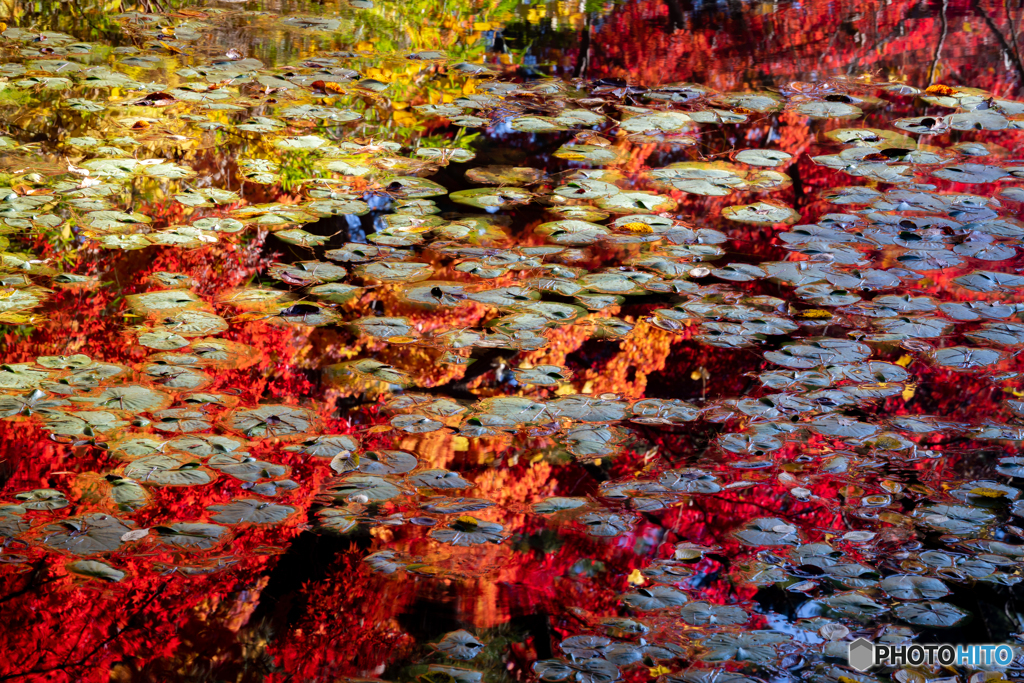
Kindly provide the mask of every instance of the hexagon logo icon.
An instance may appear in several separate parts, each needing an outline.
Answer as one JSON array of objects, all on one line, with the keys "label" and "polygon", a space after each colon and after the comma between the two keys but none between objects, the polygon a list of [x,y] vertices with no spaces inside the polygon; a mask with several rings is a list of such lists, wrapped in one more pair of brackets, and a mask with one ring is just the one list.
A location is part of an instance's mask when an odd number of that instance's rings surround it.
[{"label": "hexagon logo icon", "polygon": [[850,666],[856,670],[862,672],[866,671],[874,665],[874,647],[873,643],[863,638],[859,638],[849,643],[848,659]]}]

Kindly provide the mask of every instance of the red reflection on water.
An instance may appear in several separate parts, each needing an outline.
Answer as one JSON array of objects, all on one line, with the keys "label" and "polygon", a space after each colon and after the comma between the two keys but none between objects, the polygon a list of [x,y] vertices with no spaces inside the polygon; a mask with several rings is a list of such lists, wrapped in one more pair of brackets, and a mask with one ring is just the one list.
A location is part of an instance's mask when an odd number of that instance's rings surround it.
[{"label": "red reflection on water", "polygon": [[[707,580],[695,589],[701,598],[724,604],[750,600],[756,589],[733,579],[750,553],[729,534],[752,516],[775,515],[819,538],[844,533],[850,523],[832,502],[851,484],[850,478],[819,479],[811,490],[818,500],[801,504],[787,493],[794,485],[775,471],[749,473],[751,485],[688,505],[639,515],[632,530],[612,540],[591,538],[580,529],[562,530],[556,541],[544,537],[545,522],[528,513],[528,504],[551,495],[594,495],[599,484],[594,469],[518,461],[512,444],[476,445],[453,455],[427,436],[396,441],[370,436],[370,445],[415,449],[425,464],[479,474],[474,494],[496,500],[503,506],[485,517],[500,520],[516,541],[453,554],[414,528],[378,526],[360,540],[300,537],[309,524],[306,514],[327,475],[324,467],[270,443],[254,447],[253,455],[289,465],[300,488],[283,500],[300,511],[282,526],[238,528],[229,547],[194,556],[227,565],[217,572],[184,576],[172,568],[188,558],[145,546],[113,556],[130,572],[123,582],[110,586],[71,577],[61,559],[15,541],[5,543],[3,575],[0,680],[53,681],[329,681],[341,676],[379,676],[421,651],[419,643],[459,624],[494,630],[512,622],[530,637],[509,646],[504,668],[517,680],[530,678],[529,666],[556,641],[623,611],[619,598],[631,572],[683,541],[719,549],[693,569]],[[946,9],[912,3],[819,3],[770,11],[747,6],[732,13],[693,10],[683,3],[646,1],[617,7],[593,31],[588,77],[617,76],[636,82],[694,81],[718,88],[757,87],[766,75],[782,80],[829,72],[904,74],[912,83],[956,82],[1011,96],[1021,85],[1016,62],[994,63],[1010,31],[1003,14],[985,15],[977,3],[950,3]],[[108,362],[138,365],[145,355],[125,337],[120,296],[144,290],[147,276],[161,270],[188,273],[204,297],[242,283],[272,260],[258,242],[250,248],[156,249],[122,255],[84,254],[81,262],[119,287],[57,293],[43,323],[29,337],[10,331],[4,337],[4,362],[28,362],[41,355],[88,353]],[[710,372],[713,396],[741,395],[763,362],[756,354],[710,348],[655,334],[626,344],[613,358],[578,368],[593,381],[593,391],[643,397],[673,386],[672,395],[699,396],[702,388],[690,375],[699,366]],[[271,401],[302,405],[318,400],[332,432],[352,432],[348,413],[338,416],[316,373],[329,342],[344,345],[346,337],[253,321],[234,325],[226,336],[264,351],[255,367],[219,374],[210,390],[236,389],[243,404]],[[92,511],[92,490],[115,464],[100,447],[57,444],[35,422],[0,421],[0,440],[6,444],[0,468],[4,494],[48,486],[75,493],[77,511]],[[915,412],[961,417],[1000,414],[1002,397],[989,391],[989,384],[949,372],[927,371],[920,385],[957,386],[960,393],[919,390]],[[157,504],[133,518],[140,526],[203,518],[205,507],[244,493],[237,481],[221,487],[153,491]],[[802,158],[797,168],[802,185],[788,196],[804,216],[830,211],[816,191],[844,183],[840,176]],[[776,130],[751,125],[748,136],[777,136],[781,147],[795,154],[815,143],[805,119],[785,114]],[[652,432],[645,435],[666,463],[701,461],[695,434]],[[372,571],[361,558],[384,548],[427,559],[417,571],[389,577]],[[755,261],[778,257],[771,230],[751,228],[735,249]],[[600,476],[634,476],[650,464],[644,452],[632,448]],[[924,484],[940,482],[958,463],[954,458],[908,464]],[[722,204],[722,200],[687,197],[681,212],[699,216]],[[575,353],[583,341],[555,333],[553,353]],[[654,145],[636,149],[629,170],[640,170],[658,150]],[[1011,149],[1020,149],[1019,131],[985,138]],[[549,633],[525,625],[534,615],[545,615]],[[893,399],[882,409],[892,415],[906,410],[906,402]],[[910,531],[893,526],[891,545],[898,548]],[[792,461],[805,446],[777,452],[776,461]],[[938,275],[922,292],[941,293],[946,283]],[[373,411],[363,411],[359,419],[379,422]],[[383,513],[416,512],[386,505]]]}]

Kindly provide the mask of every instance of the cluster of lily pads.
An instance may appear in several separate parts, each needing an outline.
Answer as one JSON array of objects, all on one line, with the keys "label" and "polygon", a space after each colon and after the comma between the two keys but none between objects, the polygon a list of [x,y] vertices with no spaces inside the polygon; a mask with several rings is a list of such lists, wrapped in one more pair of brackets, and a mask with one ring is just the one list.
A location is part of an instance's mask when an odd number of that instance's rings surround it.
[{"label": "cluster of lily pads", "polygon": [[[128,296],[131,347],[148,355],[135,367],[83,355],[51,356],[0,367],[0,418],[34,421],[62,444],[104,449],[114,466],[96,476],[88,506],[51,487],[11,492],[0,505],[4,558],[17,566],[19,547],[62,554],[71,573],[118,582],[129,574],[123,557],[149,547],[184,558],[170,568],[182,573],[211,573],[226,564],[194,553],[229,549],[237,529],[296,520],[302,486],[276,458],[307,457],[328,472],[309,519],[321,534],[358,534],[369,528],[402,527],[457,554],[508,544],[515,531],[478,513],[499,505],[472,493],[478,482],[402,448],[365,447],[353,434],[324,434],[325,413],[298,401],[248,405],[213,386],[217,372],[246,372],[263,350],[222,337],[235,319],[282,321],[303,335],[346,327],[367,349],[423,351],[442,365],[465,367],[495,349],[514,357],[558,347],[561,332],[580,331],[609,347],[644,333],[668,334],[674,344],[758,353],[765,360],[748,395],[706,400],[593,394],[578,384],[571,364],[511,361],[510,371],[470,396],[447,395],[411,370],[367,354],[323,367],[324,381],[350,395],[378,397],[387,422],[376,433],[404,439],[437,432],[447,440],[535,439],[591,467],[622,457],[642,434],[713,434],[701,466],[661,467],[601,483],[593,496],[539,496],[521,511],[534,523],[600,541],[633,533],[656,514],[752,488],[758,474],[787,465],[779,507],[730,530],[730,548],[674,543],[670,557],[650,558],[617,603],[621,613],[561,642],[555,657],[535,662],[540,680],[608,683],[643,665],[667,683],[737,683],[776,676],[783,660],[819,681],[877,681],[845,667],[846,643],[862,634],[893,643],[964,623],[970,613],[947,598],[957,587],[1018,585],[1024,553],[1011,518],[1024,515],[1018,486],[1024,463],[1007,445],[1024,441],[1024,401],[1008,399],[1004,419],[880,412],[881,403],[912,396],[921,376],[949,375],[995,386],[1018,376],[1009,369],[1024,343],[1017,251],[1024,233],[1024,163],[976,135],[1024,128],[1024,104],[969,88],[844,83],[725,94],[691,83],[642,88],[611,82],[513,81],[488,64],[451,63],[439,52],[382,55],[343,50],[276,66],[243,55],[208,55],[200,40],[222,20],[266,21],[250,13],[204,10],[195,16],[130,13],[118,18],[138,44],[110,49],[60,34],[9,28],[2,33],[4,88],[76,116],[76,134],[41,146],[12,132],[0,140],[10,184],[0,190],[0,323],[43,324],[47,297],[58,287],[100,287],[99,277],[64,271],[27,250],[32,238],[65,230],[87,250],[196,249],[265,232],[309,256],[271,264],[263,282],[204,295],[187,273],[156,272],[150,290]],[[551,141],[552,169],[496,163],[463,169],[477,154],[471,146],[425,146],[358,133],[401,85],[368,75],[399,66],[454,78],[463,94],[438,102],[406,93],[421,125]],[[819,193],[837,212],[803,218],[788,202],[803,151],[751,146],[706,158],[695,153],[702,135],[785,113],[825,126],[820,152],[803,162],[859,180]],[[768,630],[754,603],[718,604],[701,596],[702,561],[734,553],[748,559],[734,567],[737,584],[806,595],[791,632]],[[941,437],[1007,448],[990,472],[928,487],[883,476],[888,469],[939,462]],[[131,519],[169,490],[212,485],[245,492],[190,519],[167,519],[143,528]],[[794,521],[793,506],[828,503],[819,487],[837,480],[859,490],[844,501],[858,527],[827,537]],[[374,571],[392,575],[437,573],[422,556],[387,546],[364,558]],[[949,113],[895,119],[890,129],[849,126],[862,115],[910,99]],[[180,211],[174,225],[154,220],[128,190],[156,186]],[[459,630],[435,645],[447,659],[473,661],[486,644]],[[658,145],[688,159],[629,172],[630,149]],[[232,141],[240,150],[228,174],[206,173],[195,155]],[[751,236],[774,239],[779,258],[766,262],[739,247]],[[431,671],[464,683],[479,683],[483,673],[457,665],[431,664]],[[289,31],[335,32],[331,19],[280,19]],[[432,177],[443,169],[471,187],[452,191]],[[894,544],[893,526],[934,542]],[[287,196],[279,189],[296,163],[304,172]],[[943,146],[922,143],[952,132],[972,138]],[[281,201],[248,203],[253,191],[275,193]],[[331,242],[339,220],[348,226],[349,241]],[[712,214],[687,215],[696,197]]]}]

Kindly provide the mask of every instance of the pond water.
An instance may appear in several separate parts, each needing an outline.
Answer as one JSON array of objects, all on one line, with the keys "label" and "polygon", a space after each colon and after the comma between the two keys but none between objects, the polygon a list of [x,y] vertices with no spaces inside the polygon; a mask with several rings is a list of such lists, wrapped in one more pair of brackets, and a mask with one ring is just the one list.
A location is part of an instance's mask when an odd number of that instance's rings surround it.
[{"label": "pond water", "polygon": [[[237,2],[0,1],[0,578],[0,681],[297,681],[676,683],[1001,681],[1024,676],[1023,595],[1024,287],[1024,69],[1019,48],[1022,7],[997,0],[782,2],[385,0]],[[1009,667],[849,667],[846,649],[859,636],[886,643],[1014,643]]]}]

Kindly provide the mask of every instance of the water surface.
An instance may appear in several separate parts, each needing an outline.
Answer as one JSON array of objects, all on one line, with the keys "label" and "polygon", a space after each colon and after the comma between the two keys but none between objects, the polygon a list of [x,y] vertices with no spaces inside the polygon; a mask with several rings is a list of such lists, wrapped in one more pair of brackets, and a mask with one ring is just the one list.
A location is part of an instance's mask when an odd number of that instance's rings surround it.
[{"label": "water surface", "polygon": [[403,2],[1,3],[0,205],[0,435],[1,681],[421,681],[425,683],[853,681],[999,680],[1000,674],[913,668],[858,673],[846,665],[848,641],[1014,642],[1021,629],[1021,384],[1024,171],[1018,7],[996,3]]}]

